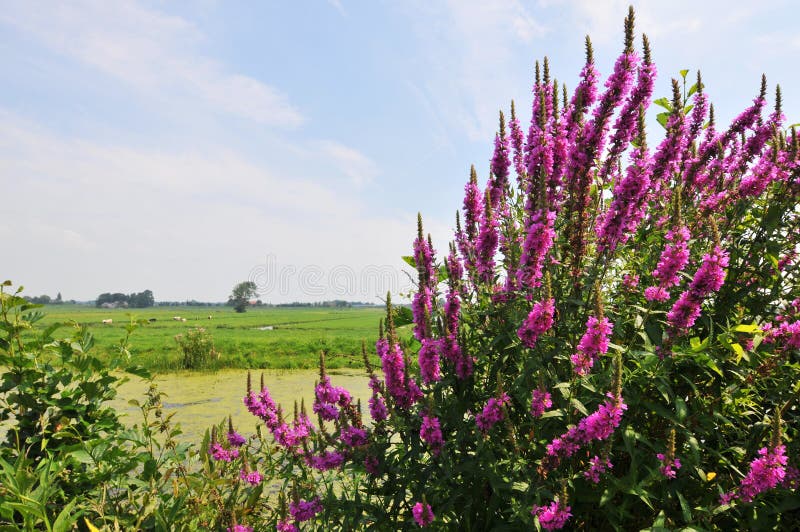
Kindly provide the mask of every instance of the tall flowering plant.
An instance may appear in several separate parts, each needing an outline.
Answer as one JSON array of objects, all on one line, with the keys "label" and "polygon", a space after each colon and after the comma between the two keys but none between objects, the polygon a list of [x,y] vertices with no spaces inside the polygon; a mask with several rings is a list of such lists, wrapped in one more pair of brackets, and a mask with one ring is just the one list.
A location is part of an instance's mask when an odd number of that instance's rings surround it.
[{"label": "tall flowering plant", "polygon": [[[637,52],[632,9],[625,21],[624,47],[604,83],[594,61],[591,43],[586,39],[586,61],[574,92],[552,78],[550,62],[537,63],[530,120],[526,130],[513,102],[507,130],[503,112],[485,185],[472,167],[452,245],[440,263],[420,220],[412,251],[419,281],[412,302],[414,325],[409,333],[394,327],[391,300],[376,348],[382,371],[370,369],[369,418],[363,420],[349,393],[334,386],[323,371],[317,390],[317,426],[301,414],[287,422],[264,390],[250,392],[248,408],[264,420],[305,482],[296,498],[321,501],[314,508],[322,522],[357,528],[488,529],[502,525],[517,529],[640,529],[650,527],[776,527],[798,522],[798,408],[794,401],[800,390],[800,141],[794,128],[785,128],[779,87],[769,112],[765,79],[754,101],[725,128],[719,127],[699,73],[695,83],[673,79],[671,97],[658,99],[663,138],[653,143],[645,128],[657,70],[645,35]],[[322,489],[311,481],[313,471],[332,473],[338,488]]]}]

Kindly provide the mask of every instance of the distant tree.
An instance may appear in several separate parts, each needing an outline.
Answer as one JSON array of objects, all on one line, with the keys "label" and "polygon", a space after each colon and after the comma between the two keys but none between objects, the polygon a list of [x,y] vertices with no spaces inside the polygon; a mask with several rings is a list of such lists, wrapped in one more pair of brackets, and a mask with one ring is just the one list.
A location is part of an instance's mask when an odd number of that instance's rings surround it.
[{"label": "distant tree", "polygon": [[155,303],[153,294],[151,290],[146,290],[139,293],[132,293],[129,297],[129,306],[135,308],[145,308],[152,307]]},{"label": "distant tree", "polygon": [[256,284],[251,281],[237,283],[228,299],[228,305],[232,306],[237,313],[245,312],[250,300],[258,295]]},{"label": "distant tree", "polygon": [[57,304],[61,304],[63,301],[62,299],[62,295],[59,291],[55,299],[55,303]]}]

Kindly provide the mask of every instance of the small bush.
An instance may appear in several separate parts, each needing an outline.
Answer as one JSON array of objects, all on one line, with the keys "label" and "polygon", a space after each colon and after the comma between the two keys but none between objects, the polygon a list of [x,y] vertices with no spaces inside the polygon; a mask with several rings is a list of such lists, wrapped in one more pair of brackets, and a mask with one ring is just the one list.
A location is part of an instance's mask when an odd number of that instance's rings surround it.
[{"label": "small bush", "polygon": [[204,369],[209,367],[211,363],[219,359],[219,355],[215,349],[212,335],[203,328],[195,328],[184,334],[179,334],[175,338],[180,350],[183,354],[183,360],[182,367],[185,369]]}]

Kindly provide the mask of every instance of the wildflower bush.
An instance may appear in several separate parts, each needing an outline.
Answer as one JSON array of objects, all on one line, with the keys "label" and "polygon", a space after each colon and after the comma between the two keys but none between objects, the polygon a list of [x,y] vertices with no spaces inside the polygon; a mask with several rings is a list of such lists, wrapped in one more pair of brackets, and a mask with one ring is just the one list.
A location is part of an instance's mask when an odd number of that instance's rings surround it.
[{"label": "wildflower bush", "polygon": [[211,363],[219,359],[219,354],[215,349],[212,335],[206,329],[201,327],[197,327],[190,330],[184,334],[179,334],[174,337],[183,356],[182,365],[183,369],[204,369],[209,367]]},{"label": "wildflower bush", "polygon": [[[273,401],[267,388],[249,385],[245,406],[266,424],[283,466],[283,488],[270,522],[238,519],[237,531],[270,524],[283,532],[318,526],[327,529],[586,529],[789,529],[799,523],[797,395],[800,391],[800,284],[797,257],[800,235],[800,175],[797,132],[785,126],[779,87],[768,110],[766,80],[754,100],[726,129],[718,126],[701,78],[687,82],[687,71],[672,83],[672,97],[656,99],[664,138],[647,137],[645,117],[652,100],[656,70],[646,36],[636,52],[632,9],[625,22],[624,49],[603,84],[587,37],[585,63],[574,92],[552,79],[547,59],[536,68],[530,124],[525,131],[512,101],[509,121],[501,112],[488,179],[483,187],[473,166],[449,250],[437,254],[420,221],[410,261],[419,272],[413,303],[414,338],[410,343],[399,340],[390,301],[376,350],[382,368],[368,368],[372,393],[367,421],[349,392],[335,385],[322,364],[311,413],[296,406],[292,417]],[[214,439],[208,451],[225,462],[240,447]]]}]

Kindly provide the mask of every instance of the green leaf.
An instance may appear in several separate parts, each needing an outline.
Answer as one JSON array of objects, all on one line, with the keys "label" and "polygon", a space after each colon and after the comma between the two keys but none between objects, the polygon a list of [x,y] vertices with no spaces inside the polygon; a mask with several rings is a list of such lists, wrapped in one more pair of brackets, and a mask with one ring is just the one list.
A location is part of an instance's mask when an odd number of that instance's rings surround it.
[{"label": "green leaf", "polygon": [[657,116],[657,120],[662,127],[666,128],[669,117],[671,113],[667,112],[662,112],[664,113],[659,113]]},{"label": "green leaf", "polygon": [[662,97],[653,101],[654,104],[659,106],[671,112],[672,110],[672,106],[670,101],[666,97]]},{"label": "green leaf", "polygon": [[747,325],[748,324],[740,324],[734,327],[733,331],[737,332],[748,333],[760,332],[760,329],[755,323]]},{"label": "green leaf", "polygon": [[687,94],[687,98],[690,97],[698,91],[698,87],[697,82],[690,87],[690,88]]},{"label": "green leaf", "polygon": [[689,69],[683,69],[679,71],[681,76],[685,80],[687,75],[689,71]]},{"label": "green leaf", "polygon": [[691,510],[685,498],[681,493],[682,492],[677,492],[677,496],[680,504],[683,518],[686,523],[690,523],[692,519],[692,515]]},{"label": "green leaf", "polygon": [[413,256],[401,256],[402,260],[411,267],[416,268],[416,262]]}]

